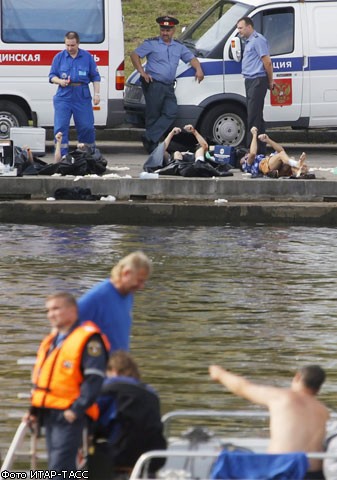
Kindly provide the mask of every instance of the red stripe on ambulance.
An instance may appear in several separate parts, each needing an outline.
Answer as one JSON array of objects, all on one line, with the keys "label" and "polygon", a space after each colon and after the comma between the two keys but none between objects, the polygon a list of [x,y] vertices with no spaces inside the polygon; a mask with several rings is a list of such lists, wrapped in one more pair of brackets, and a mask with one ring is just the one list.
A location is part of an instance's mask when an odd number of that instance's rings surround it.
[{"label": "red stripe on ambulance", "polygon": [[[54,57],[60,50],[0,50],[0,64],[12,66],[23,65],[50,66]],[[108,66],[109,62],[109,51],[95,51],[91,50],[90,53],[93,55],[94,59],[98,66]]]}]

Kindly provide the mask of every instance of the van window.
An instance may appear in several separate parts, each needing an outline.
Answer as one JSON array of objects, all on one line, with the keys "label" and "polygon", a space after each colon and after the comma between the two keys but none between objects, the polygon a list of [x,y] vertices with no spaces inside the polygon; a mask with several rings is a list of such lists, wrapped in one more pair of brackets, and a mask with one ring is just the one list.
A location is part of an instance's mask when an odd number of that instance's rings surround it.
[{"label": "van window", "polygon": [[[220,43],[223,47],[225,40],[233,30],[239,18],[246,15],[249,11],[247,6],[239,3],[235,4],[228,2],[220,1],[211,8],[196,22],[183,33],[179,38],[187,47],[191,49],[194,54],[200,57],[222,58],[222,48],[217,48]],[[214,56],[215,51],[218,53]]]},{"label": "van window", "polygon": [[336,5],[324,5],[323,7],[319,6],[315,6],[313,10],[314,17],[317,21],[313,23],[313,31],[310,33],[314,35],[316,45],[321,49],[337,49],[336,20]]},{"label": "van window", "polygon": [[1,34],[3,43],[63,43],[65,33],[75,29],[79,35],[81,42],[92,43],[101,43],[104,39],[104,9],[103,0],[82,0],[78,2],[66,0],[56,0],[52,2],[44,0],[1,0],[2,24],[2,30]]},{"label": "van window", "polygon": [[294,12],[292,8],[286,8],[282,9],[275,9],[264,12],[260,12],[252,18],[256,30],[261,33],[267,38],[271,56],[287,54],[293,52],[294,48]]}]

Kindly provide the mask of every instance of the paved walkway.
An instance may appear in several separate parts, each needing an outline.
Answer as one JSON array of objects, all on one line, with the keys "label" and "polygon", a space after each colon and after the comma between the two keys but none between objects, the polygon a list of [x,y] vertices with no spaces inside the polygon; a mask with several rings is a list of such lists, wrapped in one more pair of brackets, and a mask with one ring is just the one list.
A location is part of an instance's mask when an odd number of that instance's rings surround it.
[{"label": "paved walkway", "polygon": [[[259,178],[251,179],[238,170],[233,170],[234,176],[222,178],[203,178],[161,177],[157,179],[139,179],[147,155],[140,141],[127,139],[109,140],[98,138],[97,145],[108,162],[109,174],[101,177],[6,177],[0,177],[0,221],[15,223],[126,224],[139,225],[214,225],[246,223],[257,224],[296,224],[337,226],[337,147],[336,143],[304,144],[297,142],[286,143],[277,138],[285,147],[290,155],[297,157],[305,150],[308,155],[308,165],[316,176],[315,180],[298,180]],[[90,188],[93,195],[114,197],[115,201],[110,202],[68,201],[45,201],[49,197],[53,196],[56,188],[77,187]],[[48,139],[45,161],[53,162],[53,143]]]},{"label": "paved walkway", "polygon": [[[129,175],[133,178],[139,178],[140,173],[143,171],[143,166],[148,156],[143,147],[142,143],[138,141],[130,141],[126,140],[120,141],[116,140],[112,141],[102,140],[98,140],[97,145],[108,162],[108,166],[111,172],[121,176]],[[307,162],[310,168],[310,171],[316,175],[317,179],[327,179],[332,181],[337,180],[337,144],[322,143],[318,144],[298,143],[294,144],[286,143],[283,144],[289,155],[298,158],[302,151],[306,151],[308,157]],[[53,163],[53,156],[52,152],[53,146],[53,142],[47,140],[47,153],[43,160]],[[238,180],[247,179],[247,176],[235,168],[233,178]],[[75,142],[71,146],[75,148]]]}]

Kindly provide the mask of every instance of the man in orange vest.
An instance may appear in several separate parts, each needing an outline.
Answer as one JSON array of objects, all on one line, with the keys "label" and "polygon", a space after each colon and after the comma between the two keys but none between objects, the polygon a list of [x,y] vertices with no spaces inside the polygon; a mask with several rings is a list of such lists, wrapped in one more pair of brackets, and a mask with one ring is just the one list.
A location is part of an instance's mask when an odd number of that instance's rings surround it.
[{"label": "man in orange vest", "polygon": [[98,417],[98,406],[94,403],[100,391],[105,375],[109,346],[96,325],[89,321],[81,325],[78,321],[78,312],[76,300],[70,293],[59,293],[48,297],[46,303],[47,315],[52,327],[52,331],[42,342],[39,348],[33,374],[32,406],[25,419],[30,422],[37,422],[45,427],[49,469],[59,472],[64,471],[71,472],[77,471],[76,459],[77,453],[82,443],[82,435],[87,417],[95,421]]}]

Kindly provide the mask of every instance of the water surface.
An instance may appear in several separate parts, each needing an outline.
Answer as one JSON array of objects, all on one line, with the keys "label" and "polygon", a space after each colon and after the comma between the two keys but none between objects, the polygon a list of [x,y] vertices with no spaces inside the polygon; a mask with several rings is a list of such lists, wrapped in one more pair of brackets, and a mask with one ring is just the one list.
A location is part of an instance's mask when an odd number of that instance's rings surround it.
[{"label": "water surface", "polygon": [[0,229],[0,332],[1,336],[0,363],[1,392],[0,398],[5,414],[1,422],[0,445],[7,445],[19,420],[7,417],[28,403],[17,399],[17,394],[30,389],[30,367],[17,366],[18,358],[35,355],[38,344],[49,329],[44,310],[44,301],[47,295],[56,291],[67,290],[78,296],[97,282],[108,276],[112,265],[122,256],[136,249],[143,249],[153,260],[154,272],[145,289],[136,294],[131,349],[141,368],[144,380],[154,386],[160,394],[163,413],[175,409],[200,408],[253,408],[246,401],[236,398],[208,379],[208,364],[216,363],[255,380],[287,386],[296,367],[309,363],[319,363],[327,370],[328,378],[320,396],[333,410],[337,402],[336,388],[337,354],[336,340],[337,326],[336,278],[337,238],[336,229],[295,227],[187,227],[183,228],[118,226],[56,227],[1,224]]}]

